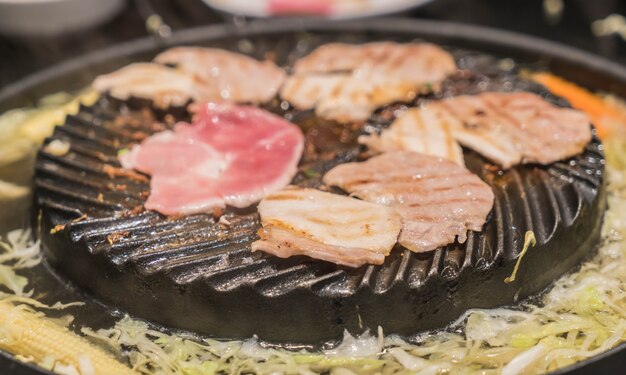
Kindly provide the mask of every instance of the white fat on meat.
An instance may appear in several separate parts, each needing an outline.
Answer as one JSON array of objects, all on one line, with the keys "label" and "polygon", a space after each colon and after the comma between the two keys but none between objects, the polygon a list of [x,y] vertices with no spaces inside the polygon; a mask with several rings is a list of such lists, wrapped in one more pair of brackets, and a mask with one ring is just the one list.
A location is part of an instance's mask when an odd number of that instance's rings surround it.
[{"label": "white fat on meat", "polygon": [[367,119],[373,111],[382,106],[394,102],[404,102],[412,100],[416,95],[438,89],[442,80],[456,72],[456,63],[451,55],[435,45],[424,43],[399,44],[392,42],[382,42],[357,45],[335,43],[323,45],[296,62],[294,66],[294,74],[288,77],[280,92],[281,97],[300,110],[314,109],[320,117],[342,121],[359,121]]},{"label": "white fat on meat", "polygon": [[324,182],[329,185],[337,186],[354,196],[367,201],[395,209],[402,216],[403,226],[399,238],[399,243],[406,248],[415,252],[431,251],[455,241],[464,242],[468,230],[480,231],[493,205],[494,197],[492,189],[478,177],[463,167],[447,159],[411,152],[399,151],[383,153],[364,162],[342,164],[330,170],[324,177]]},{"label": "white fat on meat", "polygon": [[458,146],[442,141],[442,128],[460,144],[477,152],[506,169],[518,164],[527,163],[548,164],[580,154],[592,137],[589,118],[582,112],[569,108],[557,107],[535,94],[524,92],[503,93],[489,92],[476,95],[464,95],[428,103],[419,108],[411,109],[393,122],[391,126],[380,134],[361,137],[360,141],[375,152],[398,150],[416,151],[443,157],[458,162],[458,157],[452,150]]},{"label": "white fat on meat", "polygon": [[126,100],[133,97],[153,100],[155,107],[164,108],[172,106],[183,106],[195,96],[196,84],[193,77],[178,70],[152,63],[133,63],[109,74],[98,76],[91,85],[98,92],[107,92],[112,96],[121,100]]},{"label": "white fat on meat", "polygon": [[252,251],[263,251],[282,258],[298,255],[302,255],[350,267],[357,267],[367,264],[382,264],[395,244],[402,225],[400,217],[393,209],[346,196],[324,192],[314,189],[289,187],[265,197],[259,204],[258,208],[263,226],[259,231],[260,239],[252,244]]},{"label": "white fat on meat", "polygon": [[154,61],[161,64],[175,65],[179,69],[195,78],[198,84],[199,94],[199,99],[207,101],[226,100],[242,103],[262,103],[271,100],[277,93],[285,78],[285,71],[270,61],[260,61],[245,55],[215,48],[187,47],[177,47],[165,51],[157,56]]},{"label": "white fat on meat", "polygon": [[192,124],[180,123],[171,131],[160,132],[146,139],[121,156],[120,160],[123,167],[136,170],[151,175],[150,194],[145,204],[146,208],[168,215],[183,215],[213,211],[227,205],[242,208],[257,202],[267,195],[288,185],[297,171],[297,165],[302,154],[304,138],[300,129],[294,124],[259,108],[221,103],[209,103],[195,106],[196,115]]}]

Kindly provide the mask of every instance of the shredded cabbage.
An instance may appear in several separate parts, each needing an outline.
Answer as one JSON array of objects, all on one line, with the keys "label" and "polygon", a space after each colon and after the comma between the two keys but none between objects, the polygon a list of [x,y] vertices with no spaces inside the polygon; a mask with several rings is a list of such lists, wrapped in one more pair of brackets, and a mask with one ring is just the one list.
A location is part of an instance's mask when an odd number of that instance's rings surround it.
[{"label": "shredded cabbage", "polygon": [[38,242],[30,243],[30,231],[18,229],[7,234],[7,242],[0,241],[0,284],[11,291],[14,295],[21,296],[30,295],[32,293],[26,293],[25,288],[28,283],[28,279],[17,274],[16,270],[33,267],[41,261],[40,251]]},{"label": "shredded cabbage", "polygon": [[12,200],[24,197],[29,193],[29,188],[25,186],[21,186],[16,184],[0,180],[0,200]]},{"label": "shredded cabbage", "polygon": [[[37,148],[39,147],[46,137],[50,136],[55,126],[63,122],[67,114],[72,114],[78,111],[80,104],[91,105],[97,100],[99,94],[92,90],[85,90],[77,95],[71,95],[67,93],[58,93],[47,96],[40,100],[37,106],[33,108],[21,108],[8,111],[0,116],[0,167],[23,161],[33,157]],[[26,196],[29,191],[29,187],[17,185],[7,181],[0,180],[0,199],[16,199]],[[69,145],[59,145],[58,143],[52,146],[53,151],[63,152],[63,146],[69,149]]]},{"label": "shredded cabbage", "polygon": [[99,95],[96,91],[86,90],[76,96],[65,93],[58,93],[43,98],[35,108],[22,108],[9,111],[0,116],[0,167],[17,161],[29,155],[42,143],[45,138],[51,134],[54,127],[64,121],[66,115],[70,113],[76,113],[81,103],[89,105],[95,102]]}]

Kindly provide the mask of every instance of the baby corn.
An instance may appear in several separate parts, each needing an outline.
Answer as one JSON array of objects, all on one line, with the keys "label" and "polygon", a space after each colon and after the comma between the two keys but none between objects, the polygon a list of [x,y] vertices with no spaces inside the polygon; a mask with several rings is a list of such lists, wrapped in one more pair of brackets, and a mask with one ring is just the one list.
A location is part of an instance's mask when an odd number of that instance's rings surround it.
[{"label": "baby corn", "polygon": [[7,301],[0,301],[0,349],[18,354],[37,363],[49,362],[51,357],[55,364],[63,366],[72,366],[82,374],[135,374],[135,372],[118,361],[112,356],[78,335],[46,318],[25,305],[16,305]]}]

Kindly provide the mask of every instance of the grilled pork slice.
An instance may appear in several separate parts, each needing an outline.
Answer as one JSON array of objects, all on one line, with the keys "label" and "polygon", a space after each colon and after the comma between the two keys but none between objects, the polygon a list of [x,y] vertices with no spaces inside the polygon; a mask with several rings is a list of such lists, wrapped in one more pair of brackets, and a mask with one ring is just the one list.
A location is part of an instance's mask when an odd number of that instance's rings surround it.
[{"label": "grilled pork slice", "polygon": [[428,92],[438,88],[441,81],[457,70],[452,56],[438,47],[431,44],[421,43],[400,44],[389,42],[355,45],[335,43],[322,46],[315,50],[309,55],[297,61],[294,67],[295,74],[287,78],[280,95],[299,109],[303,110],[315,108],[317,114],[322,117],[342,121],[355,121],[367,119],[375,109],[391,102],[412,100],[417,94]]},{"label": "grilled pork slice", "polygon": [[465,242],[467,230],[480,231],[493,205],[494,196],[491,188],[478,177],[463,167],[446,159],[412,152],[397,152],[384,153],[361,163],[350,163],[339,165],[328,172],[324,177],[324,183],[340,187],[355,196],[370,202],[394,208],[402,216],[403,226],[399,238],[399,243],[413,252],[426,252],[453,242],[457,237],[459,242]]},{"label": "grilled pork slice", "polygon": [[448,143],[435,141],[428,151],[424,145],[428,141],[441,139],[442,129],[446,129],[445,135],[451,134],[461,144],[476,151],[505,168],[522,163],[536,163],[547,164],[579,154],[591,139],[590,121],[586,115],[576,110],[554,106],[535,94],[522,92],[508,93],[491,92],[477,95],[465,95],[428,103],[420,108],[409,110],[380,135],[363,136],[361,141],[374,151],[401,150],[417,151],[439,156],[451,155],[446,157],[457,162],[457,157],[449,151],[453,147]]},{"label": "grilled pork slice", "polygon": [[155,62],[162,64],[174,65],[194,78],[198,82],[199,99],[204,101],[227,100],[242,103],[260,103],[269,101],[276,95],[285,78],[285,71],[269,61],[259,61],[248,56],[219,49],[194,47],[178,47],[167,50],[156,57]]},{"label": "grilled pork slice", "polygon": [[114,72],[97,77],[92,84],[93,89],[102,92],[108,92],[111,96],[125,101],[131,97],[151,99],[156,107],[165,108],[172,106],[183,106],[195,96],[196,84],[194,78],[178,70],[152,63],[135,63],[126,66]]},{"label": "grilled pork slice", "polygon": [[428,79],[448,76],[449,72],[456,69],[455,62],[451,55],[435,45],[427,43],[413,43],[401,44],[393,42],[372,42],[374,43],[356,44],[331,43],[320,46],[308,55],[298,60],[294,65],[294,73],[299,74],[340,72],[353,71],[358,74],[365,70],[391,74],[393,76],[433,83]]},{"label": "grilled pork slice", "polygon": [[157,107],[182,106],[191,100],[200,101],[231,101],[241,103],[257,103],[269,101],[276,95],[285,78],[285,71],[269,61],[259,61],[247,56],[218,49],[191,47],[179,47],[167,50],[156,57],[154,63],[134,63],[109,74],[98,76],[92,85],[99,92],[107,92],[118,99],[125,100],[132,96],[152,100]]},{"label": "grilled pork slice", "polygon": [[[281,91],[281,96],[286,99],[297,109],[304,110],[316,107],[317,115],[324,118],[341,120],[360,119],[367,119],[376,107],[368,95],[372,88],[372,82],[354,80],[346,74],[335,73],[322,75],[318,74],[292,76],[287,79]],[[349,117],[345,117],[349,106]],[[335,99],[329,101],[331,97]]]},{"label": "grilled pork slice", "polygon": [[193,124],[178,123],[174,130],[155,134],[134,147],[120,158],[123,167],[140,171],[151,175],[150,195],[144,207],[169,215],[208,212],[225,206],[246,207],[260,200],[265,196],[288,185],[295,174],[303,147],[303,135],[297,126],[264,110],[253,107],[210,103],[197,106]]},{"label": "grilled pork slice", "polygon": [[393,122],[389,129],[383,130],[380,134],[373,134],[359,137],[359,142],[367,146],[371,153],[381,153],[386,151],[403,150],[441,157],[451,160],[460,165],[464,166],[464,159],[462,150],[455,137],[455,128],[452,123],[441,117],[440,111],[434,110],[429,105],[418,109],[414,108],[407,111]]},{"label": "grilled pork slice", "polygon": [[252,244],[252,251],[263,251],[282,258],[298,255],[303,255],[351,267],[357,267],[367,264],[382,264],[396,242],[401,226],[401,219],[393,209],[353,198],[312,189],[290,187],[269,195],[262,200],[258,207],[263,227],[259,232],[261,239]]},{"label": "grilled pork slice", "polygon": [[549,103],[537,95],[530,93],[518,92],[516,93],[484,93],[475,98],[471,96],[462,96],[445,100],[440,103],[458,122],[457,138],[461,144],[473,149],[506,168],[518,163],[535,163],[548,164],[580,154],[592,138],[589,116],[574,109],[558,107]]}]

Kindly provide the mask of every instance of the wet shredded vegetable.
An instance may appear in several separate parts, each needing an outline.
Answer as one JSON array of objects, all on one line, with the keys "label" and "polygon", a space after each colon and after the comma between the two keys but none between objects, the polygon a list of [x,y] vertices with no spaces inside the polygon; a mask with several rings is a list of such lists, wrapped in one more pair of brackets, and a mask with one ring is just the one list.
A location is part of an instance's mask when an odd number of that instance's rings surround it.
[{"label": "wet shredded vegetable", "polygon": [[[44,97],[38,102],[36,107],[28,108],[20,108],[8,111],[0,115],[0,168],[14,165],[34,156],[36,150],[41,145],[45,138],[51,135],[55,126],[63,123],[66,116],[77,112],[81,104],[92,105],[98,98],[100,94],[91,90],[85,90],[75,95],[62,92]],[[15,199],[26,196],[29,192],[29,187],[0,179],[0,200]],[[53,145],[57,149],[63,146]]]},{"label": "wet shredded vegetable", "polygon": [[[609,185],[609,205],[603,229],[603,241],[597,255],[577,271],[558,280],[550,291],[543,296],[539,304],[525,304],[515,308],[483,309],[470,310],[445,330],[413,337],[409,342],[396,336],[385,336],[381,330],[354,338],[346,332],[342,343],[334,349],[315,353],[303,351],[296,352],[263,347],[255,340],[225,342],[178,333],[165,333],[146,323],[126,316],[109,329],[94,330],[83,326],[81,332],[95,345],[117,354],[118,359],[140,374],[249,374],[256,373],[313,374],[326,373],[342,375],[353,374],[538,374],[564,367],[606,351],[626,339],[626,123],[616,123],[604,129]],[[32,299],[32,291],[27,291],[28,279],[19,275],[21,268],[34,266],[40,261],[39,244],[31,242],[27,231],[11,231],[6,242],[0,243],[0,283],[5,291],[0,296],[0,304],[8,303],[17,307],[25,305],[45,311],[45,307]],[[61,357],[37,359],[30,352],[15,353],[19,359],[35,362],[60,373],[75,374],[105,373],[87,363],[83,367]],[[0,320],[0,344],[5,340],[6,320]],[[38,312],[37,319],[50,319]]]}]

